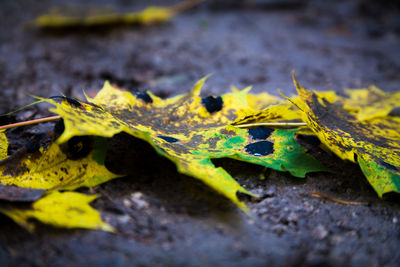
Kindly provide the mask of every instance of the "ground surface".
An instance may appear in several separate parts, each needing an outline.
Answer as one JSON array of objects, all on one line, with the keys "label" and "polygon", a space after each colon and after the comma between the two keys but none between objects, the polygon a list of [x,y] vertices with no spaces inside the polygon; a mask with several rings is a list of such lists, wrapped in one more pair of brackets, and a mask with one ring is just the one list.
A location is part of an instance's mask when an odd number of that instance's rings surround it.
[{"label": "ground surface", "polygon": [[[130,90],[148,89],[163,97],[186,92],[196,80],[209,73],[215,74],[207,81],[203,95],[225,93],[232,84],[240,88],[252,84],[254,92],[266,91],[277,95],[277,87],[287,94],[295,92],[290,76],[293,69],[304,86],[318,90],[363,87],[374,84],[386,91],[400,90],[400,25],[398,9],[371,1],[335,1],[331,3],[317,4],[324,1],[288,1],[285,7],[272,5],[273,1],[214,1],[179,16],[168,24],[145,28],[125,27],[93,32],[76,30],[62,35],[22,29],[23,24],[49,8],[61,4],[54,1],[5,1],[0,3],[0,113],[6,112],[31,101],[26,93],[43,96],[60,95],[82,97],[82,87],[89,93],[99,90],[106,79]],[[326,165],[337,172],[333,174],[320,173],[310,174],[304,179],[246,164],[228,160],[220,160],[215,163],[224,166],[245,188],[264,197],[247,202],[254,216],[246,216],[227,201],[190,177],[179,175],[170,163],[154,154],[148,146],[121,135],[116,138],[108,160],[110,168],[125,172],[128,176],[82,192],[94,192],[102,195],[93,204],[117,230],[116,234],[82,230],[63,230],[41,226],[31,235],[4,216],[0,216],[0,265],[103,266],[147,265],[224,266],[400,266],[400,206],[398,202],[379,200],[357,166],[328,155],[320,155]],[[50,124],[10,130],[11,149],[15,149],[37,134],[54,126]],[[9,118],[1,118],[1,124],[49,115],[45,106],[34,107]],[[90,3],[110,5],[121,10],[138,10],[149,1],[133,4],[122,1],[84,1]],[[311,196],[312,191],[341,199],[363,202],[360,206],[345,205]]]}]

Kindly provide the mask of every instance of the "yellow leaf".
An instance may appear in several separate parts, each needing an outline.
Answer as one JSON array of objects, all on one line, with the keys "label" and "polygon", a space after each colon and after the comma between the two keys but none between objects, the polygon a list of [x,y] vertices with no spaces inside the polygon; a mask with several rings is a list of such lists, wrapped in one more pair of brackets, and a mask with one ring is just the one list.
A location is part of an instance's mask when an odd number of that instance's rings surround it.
[{"label": "yellow leaf", "polygon": [[[250,107],[255,110],[259,110],[264,109],[271,105],[283,104],[283,101],[280,97],[274,96],[266,92],[261,93],[256,95],[254,94],[248,94],[247,97],[247,103],[248,101]],[[285,101],[284,101],[285,104],[287,102]]]},{"label": "yellow leaf", "polygon": [[361,122],[353,115],[342,109],[339,105],[333,104],[317,96],[314,92],[305,89],[294,79],[295,86],[301,98],[294,101],[298,107],[302,110],[303,119],[323,143],[342,159],[358,162],[371,185],[372,185],[379,196],[389,192],[400,192],[400,123],[398,119],[389,117],[377,119],[369,122]]},{"label": "yellow leaf", "polygon": [[48,14],[44,14],[36,18],[33,23],[36,27],[45,28],[54,28],[77,27],[87,27],[108,25],[121,24],[143,24],[147,25],[156,23],[167,22],[175,15],[173,11],[166,7],[149,7],[139,12],[134,12],[122,14],[113,12],[109,10],[92,8],[84,11],[77,9],[65,8],[61,9],[59,8],[51,10]]},{"label": "yellow leaf", "polygon": [[[67,143],[62,146],[54,143],[45,149],[41,148],[41,151],[29,154],[19,162],[14,164],[6,164],[0,167],[1,176],[0,181],[1,185],[15,185],[21,187],[40,189],[65,189],[72,190],[81,186],[92,187],[119,176],[108,171],[104,165],[104,161],[106,146],[106,141],[101,138],[84,137],[72,139]],[[77,152],[77,157],[69,154]],[[81,155],[79,153],[88,153]]]},{"label": "yellow leaf", "polygon": [[69,6],[54,8],[48,13],[37,17],[31,24],[40,28],[61,28],[82,27],[105,26],[124,24],[135,24],[149,25],[157,23],[169,22],[175,15],[204,1],[205,0],[187,0],[168,7],[150,6],[139,12],[119,13],[113,11],[107,8],[88,7],[90,8],[75,6]]},{"label": "yellow leaf", "polygon": [[262,110],[258,111],[254,111],[250,113],[243,117],[240,117],[230,124],[234,125],[238,125],[252,123],[267,122],[292,121],[293,120],[301,119],[301,114],[299,111],[292,108],[293,104],[279,104],[277,105],[272,105],[267,107]]},{"label": "yellow leaf", "polygon": [[5,158],[9,155],[7,154],[8,146],[8,140],[4,132],[4,130],[3,130],[1,131],[0,132],[0,160],[6,159]]},{"label": "yellow leaf", "polygon": [[358,120],[363,121],[370,120],[375,118],[384,117],[388,116],[394,108],[400,107],[400,92],[392,93],[386,93],[374,86],[370,86],[369,88],[362,89],[358,89],[346,90],[346,92],[351,98],[344,98],[344,108],[349,111],[355,112]]},{"label": "yellow leaf", "polygon": [[32,209],[22,209],[10,207],[8,208],[0,208],[0,212],[6,215],[22,226],[33,232],[35,224],[30,219],[35,219],[43,223],[57,227],[72,228],[84,228],[114,232],[113,227],[103,221],[102,220],[99,212],[92,208],[89,203],[98,197],[95,195],[86,195],[75,192],[64,192],[62,193],[54,191],[33,203]]}]

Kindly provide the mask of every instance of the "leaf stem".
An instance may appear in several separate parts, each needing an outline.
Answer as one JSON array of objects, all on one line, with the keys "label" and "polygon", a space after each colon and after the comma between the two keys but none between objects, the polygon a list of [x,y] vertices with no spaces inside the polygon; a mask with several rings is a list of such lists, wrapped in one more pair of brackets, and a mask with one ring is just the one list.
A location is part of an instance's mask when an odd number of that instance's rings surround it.
[{"label": "leaf stem", "polygon": [[257,126],[261,126],[280,127],[294,127],[307,126],[307,123],[301,122],[266,122],[262,123],[251,123],[247,124],[235,125],[234,126],[241,128],[253,127]]},{"label": "leaf stem", "polygon": [[176,14],[181,13],[186,10],[191,8],[205,1],[206,0],[185,0],[187,1],[180,2],[176,4],[169,7],[168,8],[172,13]]},{"label": "leaf stem", "polygon": [[332,201],[340,203],[346,205],[365,205],[369,204],[367,202],[363,202],[349,201],[336,198],[325,195],[322,194],[317,192],[311,191],[310,193],[312,197],[315,197]]},{"label": "leaf stem", "polygon": [[0,126],[0,130],[4,130],[16,127],[31,125],[40,123],[53,121],[61,118],[61,116],[57,115],[58,116],[47,117],[33,120],[21,122],[11,124]]}]

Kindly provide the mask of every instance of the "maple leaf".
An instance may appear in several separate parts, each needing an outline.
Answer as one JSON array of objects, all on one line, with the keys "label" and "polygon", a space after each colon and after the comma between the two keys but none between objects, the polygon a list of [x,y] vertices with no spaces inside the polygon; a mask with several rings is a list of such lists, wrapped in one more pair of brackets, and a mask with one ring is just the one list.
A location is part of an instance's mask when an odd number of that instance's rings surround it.
[{"label": "maple leaf", "polygon": [[[362,170],[370,183],[380,197],[384,194],[390,192],[400,192],[400,119],[392,117],[381,118],[366,122],[360,122],[355,115],[350,114],[339,105],[331,103],[325,99],[320,97],[312,91],[304,89],[296,80],[293,75],[294,83],[301,99],[293,100],[302,111],[303,119],[325,145],[341,158],[347,160],[359,163]],[[368,114],[380,114],[379,110],[374,110]]]},{"label": "maple leaf", "polygon": [[95,195],[87,195],[75,192],[64,192],[52,191],[42,198],[33,203],[32,209],[23,209],[19,208],[14,205],[10,205],[7,207],[0,207],[0,212],[9,217],[17,223],[30,231],[33,231],[35,226],[31,219],[36,219],[44,223],[58,227],[71,228],[83,228],[107,231],[114,231],[110,225],[102,221],[99,212],[92,208],[89,203],[98,197]]},{"label": "maple leaf", "polygon": [[102,26],[124,24],[134,24],[149,25],[157,23],[169,22],[175,15],[204,1],[205,0],[188,0],[169,7],[150,6],[139,12],[117,13],[107,8],[83,8],[73,7],[53,8],[48,14],[44,14],[36,18],[31,24],[40,28],[58,28],[85,27]]},{"label": "maple leaf", "polygon": [[370,86],[369,88],[359,89],[346,90],[346,92],[350,98],[343,99],[344,109],[356,113],[357,119],[361,121],[370,120],[375,118],[384,117],[388,116],[393,109],[400,107],[400,92],[392,93],[386,93],[374,86]]},{"label": "maple leaf", "polygon": [[[57,189],[72,190],[83,186],[92,187],[119,176],[109,171],[104,165],[107,144],[104,138],[80,137],[71,139],[63,145],[53,143],[47,148],[42,148],[38,151],[33,153],[29,153],[21,159],[8,158],[4,159],[0,167],[0,181],[1,185],[14,185],[20,187],[51,190],[49,189]],[[6,138],[0,141],[0,146],[6,146]]]},{"label": "maple leaf", "polygon": [[179,172],[198,178],[231,200],[243,210],[247,211],[245,204],[240,201],[236,195],[238,191],[252,195],[243,188],[223,169],[214,166],[210,159],[228,157],[258,164],[281,171],[288,171],[295,176],[304,177],[307,172],[326,170],[321,164],[309,155],[294,139],[295,130],[274,130],[263,127],[252,129],[241,129],[228,124],[233,122],[240,117],[244,118],[255,111],[247,101],[248,89],[227,94],[217,97],[200,98],[200,90],[206,78],[202,78],[189,93],[163,100],[149,93],[142,93],[136,96],[114,88],[107,82],[95,98],[88,98],[89,103],[70,104],[67,100],[59,103],[51,99],[45,100],[56,106],[50,110],[64,118],[65,130],[56,142],[63,143],[76,136],[82,136],[92,135],[110,137],[121,132],[125,132],[150,143],[158,153],[168,158],[176,164]]}]

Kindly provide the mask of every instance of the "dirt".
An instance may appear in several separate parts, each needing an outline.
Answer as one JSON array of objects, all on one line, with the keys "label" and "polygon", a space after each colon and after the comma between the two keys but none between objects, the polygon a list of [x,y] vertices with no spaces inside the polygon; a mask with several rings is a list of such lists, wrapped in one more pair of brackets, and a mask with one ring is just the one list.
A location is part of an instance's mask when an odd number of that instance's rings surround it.
[{"label": "dirt", "polygon": [[[106,79],[131,91],[148,89],[163,98],[188,91],[197,79],[211,73],[202,95],[218,95],[228,91],[231,85],[241,88],[253,84],[253,92],[267,91],[278,96],[278,88],[287,95],[295,92],[291,77],[292,69],[305,87],[319,90],[357,88],[375,85],[386,91],[398,91],[400,84],[400,26],[399,5],[390,1],[279,1],[210,1],[177,17],[170,23],[149,27],[117,27],[109,29],[74,30],[66,32],[44,32],[24,27],[25,23],[54,6],[80,1],[5,1],[0,3],[0,113],[7,112],[32,101],[26,93],[47,97],[62,94],[83,99],[82,88],[90,95],[99,90]],[[122,134],[114,138],[107,162],[109,168],[128,175],[94,188],[79,190],[101,195],[92,205],[103,213],[103,218],[118,230],[115,234],[97,231],[56,229],[39,224],[36,233],[28,233],[4,216],[0,216],[0,261],[3,266],[136,266],[171,265],[200,266],[400,266],[400,206],[397,200],[380,200],[357,166],[320,151],[312,151],[335,173],[313,173],[302,179],[283,173],[231,160],[219,160],[214,163],[225,168],[247,189],[264,197],[257,199],[244,198],[252,212],[252,216],[245,215],[228,201],[193,178],[179,174],[171,163],[157,155],[149,146]],[[48,123],[36,126],[18,128],[8,132],[12,151],[54,125]],[[35,106],[8,117],[0,117],[2,124],[50,115],[46,106]],[[148,5],[150,1],[105,1],[84,1],[95,6],[108,5],[123,11],[138,10]],[[313,192],[361,204],[347,205],[313,196]]]}]

